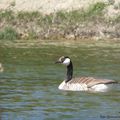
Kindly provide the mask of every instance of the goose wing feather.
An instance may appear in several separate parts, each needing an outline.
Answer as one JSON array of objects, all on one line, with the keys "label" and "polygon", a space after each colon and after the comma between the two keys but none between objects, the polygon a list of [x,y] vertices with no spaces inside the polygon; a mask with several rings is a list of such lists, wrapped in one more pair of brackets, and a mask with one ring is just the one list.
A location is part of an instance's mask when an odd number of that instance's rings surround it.
[{"label": "goose wing feather", "polygon": [[89,88],[95,85],[100,84],[110,84],[115,83],[117,82],[113,80],[103,79],[99,79],[92,77],[81,77],[79,78],[74,78],[70,81],[69,82],[70,84],[74,83],[75,85],[75,83],[82,84],[86,84],[88,88]]}]

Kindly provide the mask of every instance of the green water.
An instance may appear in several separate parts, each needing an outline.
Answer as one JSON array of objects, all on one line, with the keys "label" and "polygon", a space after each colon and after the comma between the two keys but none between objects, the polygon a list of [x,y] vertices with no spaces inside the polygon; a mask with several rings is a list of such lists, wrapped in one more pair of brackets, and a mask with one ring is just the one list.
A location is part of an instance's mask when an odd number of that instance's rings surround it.
[{"label": "green water", "polygon": [[58,85],[64,80],[66,71],[64,66],[53,64],[61,55],[66,55],[71,57],[73,61],[74,67],[74,76],[93,76],[103,78],[112,79],[120,81],[120,45],[108,45],[103,47],[102,45],[98,46],[93,44],[90,46],[85,47],[85,46],[79,44],[78,46],[74,44],[76,46],[69,46],[43,45],[42,47],[38,47],[34,48],[34,47],[28,48],[24,47],[22,48],[8,47],[0,46],[0,61],[4,67],[4,72],[0,74],[0,120],[109,120],[107,119],[114,120],[120,120],[120,89],[119,85],[115,85],[112,91],[105,93],[100,93],[78,92],[72,92],[62,91],[58,90]]}]

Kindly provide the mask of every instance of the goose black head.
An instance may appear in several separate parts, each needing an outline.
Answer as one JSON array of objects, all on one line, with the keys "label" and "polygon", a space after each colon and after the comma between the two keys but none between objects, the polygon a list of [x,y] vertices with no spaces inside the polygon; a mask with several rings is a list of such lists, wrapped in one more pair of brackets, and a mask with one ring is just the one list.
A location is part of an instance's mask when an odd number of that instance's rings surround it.
[{"label": "goose black head", "polygon": [[69,65],[71,61],[69,57],[67,56],[63,56],[59,58],[56,62],[57,63],[63,64],[67,66]]},{"label": "goose black head", "polygon": [[63,56],[59,58],[56,63],[58,63],[63,64],[67,66],[67,73],[65,82],[67,82],[72,79],[73,73],[73,67],[71,59],[67,56]]}]

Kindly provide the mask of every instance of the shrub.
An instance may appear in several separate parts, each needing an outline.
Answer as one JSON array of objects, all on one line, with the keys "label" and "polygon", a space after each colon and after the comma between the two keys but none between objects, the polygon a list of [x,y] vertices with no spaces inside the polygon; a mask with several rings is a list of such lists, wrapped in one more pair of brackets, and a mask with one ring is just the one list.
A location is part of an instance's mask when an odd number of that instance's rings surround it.
[{"label": "shrub", "polygon": [[94,15],[98,14],[97,15],[101,13],[106,6],[106,4],[101,2],[99,2],[95,4],[90,7],[89,8],[87,14],[90,15],[94,14]]},{"label": "shrub", "polygon": [[3,31],[0,32],[0,39],[7,40],[13,40],[18,39],[18,33],[11,27],[5,27]]},{"label": "shrub", "polygon": [[10,11],[6,10],[4,11],[0,11],[0,19],[4,19],[8,21],[12,21],[14,18],[14,12],[9,10]]}]

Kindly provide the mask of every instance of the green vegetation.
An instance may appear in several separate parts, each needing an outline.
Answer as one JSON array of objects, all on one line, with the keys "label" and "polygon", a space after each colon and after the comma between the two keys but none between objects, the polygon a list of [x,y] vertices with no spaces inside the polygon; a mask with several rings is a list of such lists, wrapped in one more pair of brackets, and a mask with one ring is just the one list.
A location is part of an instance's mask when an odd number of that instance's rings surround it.
[{"label": "green vegetation", "polygon": [[26,20],[30,19],[28,20],[34,20],[34,18],[39,18],[40,17],[40,13],[38,12],[18,12],[17,16],[16,14],[17,18],[17,19]]},{"label": "green vegetation", "polygon": [[8,22],[13,20],[15,16],[13,12],[11,11],[5,10],[7,11],[0,11],[0,19],[2,20],[6,20]]},{"label": "green vegetation", "polygon": [[[0,27],[0,39],[7,39],[11,40],[16,39],[48,39],[52,38],[53,39],[66,38],[66,36],[70,36],[70,35],[74,36],[72,38],[91,37],[95,36],[100,36],[98,28],[93,26],[98,26],[99,24],[106,30],[107,26],[109,26],[110,30],[106,31],[101,31],[101,32],[105,32],[104,35],[105,36],[111,33],[111,28],[115,27],[115,23],[119,24],[120,16],[114,19],[105,18],[104,14],[104,10],[106,6],[109,6],[107,4],[100,2],[90,6],[87,10],[76,10],[68,12],[63,11],[59,11],[55,13],[47,15],[44,15],[38,12],[21,12],[15,13],[12,11],[0,11],[0,21],[2,25]],[[117,37],[119,37],[120,35],[120,33],[118,29]],[[116,33],[112,33],[112,35],[108,35],[111,37]],[[12,27],[7,27],[10,26]]]},{"label": "green vegetation", "polygon": [[105,3],[99,2],[94,5],[90,6],[90,7],[86,13],[86,16],[90,17],[91,16],[97,15],[101,15],[102,12],[107,5]]},{"label": "green vegetation", "polygon": [[4,31],[0,31],[0,39],[7,40],[14,40],[18,39],[18,33],[11,27],[6,27],[2,30]]},{"label": "green vegetation", "polygon": [[103,11],[106,6],[106,4],[102,3],[97,3],[91,6],[86,10],[76,10],[69,12],[65,12],[61,11],[57,13],[56,17],[57,19],[63,21],[61,20],[68,22],[72,22],[77,23],[75,22],[79,23],[84,21],[84,22],[89,20],[94,17],[98,18],[96,17],[98,16],[103,17],[101,16],[103,13]]}]

